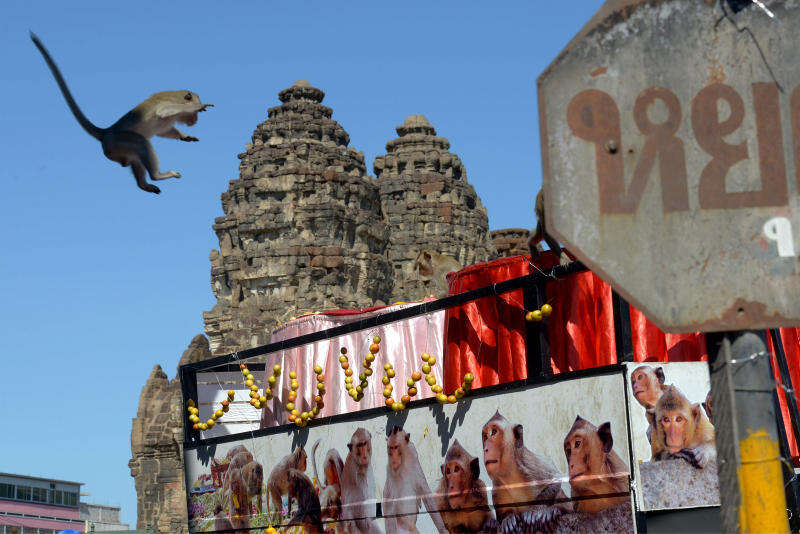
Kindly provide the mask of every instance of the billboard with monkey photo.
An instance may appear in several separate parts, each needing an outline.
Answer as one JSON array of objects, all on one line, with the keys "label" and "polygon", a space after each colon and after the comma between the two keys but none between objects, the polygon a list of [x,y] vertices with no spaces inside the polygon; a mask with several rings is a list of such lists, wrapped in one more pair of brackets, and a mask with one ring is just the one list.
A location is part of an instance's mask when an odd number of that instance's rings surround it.
[{"label": "billboard with monkey photo", "polygon": [[631,438],[635,468],[635,478],[640,482],[637,497],[638,508],[644,511],[720,505],[712,406],[710,399],[710,378],[707,362],[676,362],[672,363],[643,363],[626,365]]},{"label": "billboard with monkey photo", "polygon": [[553,532],[634,532],[634,517],[629,481],[631,459],[625,401],[625,375],[618,369],[536,385],[520,383],[481,389],[456,404],[440,404],[432,400],[418,401],[399,413],[381,408],[323,419],[306,427],[284,426],[219,438],[184,451],[191,532],[223,532],[238,529],[290,526],[280,532],[510,532],[545,530]]}]

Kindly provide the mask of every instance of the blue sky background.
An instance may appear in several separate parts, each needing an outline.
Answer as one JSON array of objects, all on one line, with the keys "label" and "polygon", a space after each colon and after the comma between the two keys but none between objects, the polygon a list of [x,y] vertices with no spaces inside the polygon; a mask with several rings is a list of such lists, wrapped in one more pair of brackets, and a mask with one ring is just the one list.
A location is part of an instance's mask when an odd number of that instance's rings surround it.
[{"label": "blue sky background", "polygon": [[[238,155],[269,108],[278,104],[277,93],[302,77],[323,90],[334,117],[350,134],[352,146],[365,152],[369,167],[407,115],[422,113],[451,144],[488,211],[491,229],[534,225],[533,201],[541,181],[535,79],[601,4],[600,0],[477,2],[204,2],[45,2],[4,0],[0,5],[0,207],[2,246],[0,257],[0,406],[0,471],[81,481],[90,502],[123,506],[123,521],[136,525],[136,494],[129,470],[131,418],[135,416],[142,385],[156,363],[174,378],[179,357],[193,336],[203,331],[201,312],[213,306],[208,255],[218,244],[210,224],[222,213],[219,196],[237,176]],[[103,157],[99,143],[82,131],[71,115],[39,53],[28,38],[28,28],[36,32],[57,60],[80,106],[91,120],[103,128],[155,91],[190,88],[215,107],[186,132],[200,138],[200,144],[154,139],[163,170],[180,169],[183,179],[160,182],[160,197],[138,190],[129,171]]]}]

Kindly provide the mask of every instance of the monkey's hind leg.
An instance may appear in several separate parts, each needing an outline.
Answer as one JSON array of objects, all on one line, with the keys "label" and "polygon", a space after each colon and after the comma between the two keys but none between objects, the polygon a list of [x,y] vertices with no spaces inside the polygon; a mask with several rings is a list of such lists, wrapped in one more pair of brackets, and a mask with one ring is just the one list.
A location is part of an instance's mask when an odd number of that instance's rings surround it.
[{"label": "monkey's hind leg", "polygon": [[[141,168],[145,168],[153,181],[182,176],[177,171],[159,172],[159,163],[156,153],[148,139],[137,133],[129,131],[107,132],[102,141],[103,152],[108,158],[119,163],[124,166],[131,165],[139,187],[146,191],[155,192],[158,188],[152,189],[156,186],[148,186],[144,180],[143,175],[140,179]],[[138,163],[139,171],[136,164]]]}]

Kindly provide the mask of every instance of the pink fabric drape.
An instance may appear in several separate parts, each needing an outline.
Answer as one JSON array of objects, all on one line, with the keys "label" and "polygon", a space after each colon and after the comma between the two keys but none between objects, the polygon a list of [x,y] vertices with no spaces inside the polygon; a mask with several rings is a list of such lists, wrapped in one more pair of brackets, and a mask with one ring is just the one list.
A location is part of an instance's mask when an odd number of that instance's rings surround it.
[{"label": "pink fabric drape", "polygon": [[[444,311],[439,311],[283,351],[267,354],[265,380],[271,375],[274,364],[281,364],[280,392],[262,413],[261,428],[287,423],[289,414],[284,407],[289,391],[289,371],[296,371],[299,384],[295,405],[300,412],[313,409],[317,382],[313,367],[320,364],[326,379],[325,407],[319,412],[321,417],[384,406],[383,386],[384,363],[392,363],[396,375],[392,382],[394,399],[398,401],[407,393],[406,381],[414,371],[419,371],[422,364],[420,356],[425,351],[438,359],[432,370],[438,383],[442,384],[442,359]],[[275,329],[272,333],[272,343],[343,325],[418,304],[413,303],[372,308],[366,311],[344,310],[300,317]],[[341,347],[346,347],[355,385],[359,383],[358,374],[363,371],[364,358],[375,335],[381,338],[380,349],[371,365],[374,372],[368,379],[369,385],[362,400],[356,403],[347,393],[344,383],[345,376],[339,361]],[[416,399],[432,396],[429,386],[423,379],[417,385],[418,393]]]}]

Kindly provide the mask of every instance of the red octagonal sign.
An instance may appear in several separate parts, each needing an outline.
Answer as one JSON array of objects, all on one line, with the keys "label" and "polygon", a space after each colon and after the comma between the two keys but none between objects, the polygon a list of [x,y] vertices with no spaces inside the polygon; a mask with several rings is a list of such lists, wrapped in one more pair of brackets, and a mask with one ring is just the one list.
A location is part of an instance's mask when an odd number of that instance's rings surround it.
[{"label": "red octagonal sign", "polygon": [[546,215],[550,233],[667,332],[713,331],[800,325],[800,59],[800,1],[773,2],[761,9],[757,3],[705,0],[609,0],[538,79]]}]

